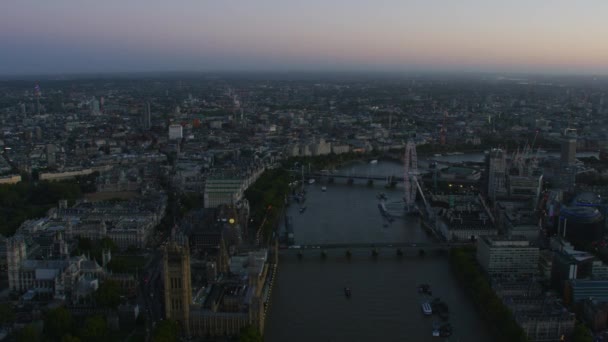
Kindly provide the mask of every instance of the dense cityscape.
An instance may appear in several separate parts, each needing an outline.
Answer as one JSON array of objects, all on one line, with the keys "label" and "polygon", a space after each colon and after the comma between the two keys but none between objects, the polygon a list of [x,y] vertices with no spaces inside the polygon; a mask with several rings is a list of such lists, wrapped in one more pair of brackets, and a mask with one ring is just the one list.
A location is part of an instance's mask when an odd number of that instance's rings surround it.
[{"label": "dense cityscape", "polygon": [[254,1],[72,0],[4,0],[0,10],[0,341],[31,342],[263,342],[435,342],[608,342],[608,46],[607,1],[546,1],[258,0]]},{"label": "dense cityscape", "polygon": [[[198,75],[159,75],[7,81],[0,83],[0,118],[2,122],[0,170],[2,301],[1,308],[2,338],[21,340],[147,340],[261,341],[272,320],[288,313],[273,305],[273,287],[283,271],[303,263],[325,264],[336,258],[355,265],[362,260],[446,260],[458,285],[449,291],[463,293],[476,309],[472,313],[495,341],[585,341],[592,336],[599,340],[608,327],[608,250],[605,243],[608,152],[608,81],[590,78],[471,76],[465,78],[400,75],[317,75],[202,74]],[[317,236],[312,240],[303,238],[309,228],[298,219],[313,214],[314,197],[342,188],[372,189],[380,227],[362,227],[371,230],[415,230],[424,233],[423,241],[394,237],[378,240],[349,237],[347,224],[331,228],[345,232],[338,237]],[[449,323],[448,303],[429,297],[427,310],[441,317],[441,327],[433,322],[433,336],[457,336],[462,340],[482,340]],[[344,300],[357,301],[357,284],[344,284]],[[430,293],[436,285],[417,278],[420,293]]]}]

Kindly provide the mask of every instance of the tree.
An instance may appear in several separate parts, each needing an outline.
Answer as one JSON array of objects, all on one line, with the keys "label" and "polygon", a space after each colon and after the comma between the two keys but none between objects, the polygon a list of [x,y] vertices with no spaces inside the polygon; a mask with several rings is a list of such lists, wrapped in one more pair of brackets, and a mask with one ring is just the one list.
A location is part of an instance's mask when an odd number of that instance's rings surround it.
[{"label": "tree", "polygon": [[68,333],[61,338],[61,342],[81,342],[81,339]]},{"label": "tree", "polygon": [[574,342],[593,342],[593,337],[589,330],[586,326],[581,323],[577,324],[572,334],[571,341]]},{"label": "tree", "polygon": [[12,305],[8,303],[4,303],[0,304],[0,325],[3,325],[8,323],[12,323],[14,320],[14,313]]},{"label": "tree", "polygon": [[156,327],[153,333],[152,340],[154,342],[176,342],[178,339],[178,335],[179,331],[176,322],[172,320],[164,320],[159,323]]},{"label": "tree", "polygon": [[258,329],[250,325],[245,327],[240,331],[238,342],[263,342],[263,338]]},{"label": "tree", "polygon": [[101,284],[97,290],[94,295],[95,300],[98,305],[105,308],[115,309],[120,303],[121,290],[118,283],[113,280],[106,280]]},{"label": "tree", "polygon": [[103,249],[110,249],[111,251],[115,251],[117,248],[117,246],[112,239],[108,237],[105,237],[100,240],[100,245],[102,248]]},{"label": "tree", "polygon": [[91,251],[92,247],[92,243],[91,239],[83,237],[78,237],[78,249],[82,254],[82,252]]},{"label": "tree", "polygon": [[37,327],[32,323],[30,323],[22,329],[17,333],[17,341],[20,342],[30,342],[41,341],[41,338],[40,333]]},{"label": "tree", "polygon": [[107,335],[107,327],[105,319],[100,315],[96,315],[86,319],[83,327],[81,332],[81,336],[83,340],[88,341],[103,341],[105,336]]},{"label": "tree", "polygon": [[70,332],[72,327],[72,316],[70,312],[63,307],[59,308],[53,309],[47,312],[44,322],[44,328],[43,330],[46,336],[50,337],[55,340],[59,340],[62,336]]}]

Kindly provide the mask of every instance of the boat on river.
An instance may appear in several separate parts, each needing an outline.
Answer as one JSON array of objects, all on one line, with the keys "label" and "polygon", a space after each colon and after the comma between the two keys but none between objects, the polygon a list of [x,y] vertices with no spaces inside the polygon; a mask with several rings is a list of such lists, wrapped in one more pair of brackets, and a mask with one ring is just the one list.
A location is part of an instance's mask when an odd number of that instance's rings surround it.
[{"label": "boat on river", "polygon": [[421,306],[423,313],[428,316],[428,315],[432,315],[433,312],[432,309],[431,305],[427,302],[426,302],[421,305]]},{"label": "boat on river", "polygon": [[434,322],[433,325],[432,332],[432,336],[435,337],[440,337],[440,324],[438,322]]}]

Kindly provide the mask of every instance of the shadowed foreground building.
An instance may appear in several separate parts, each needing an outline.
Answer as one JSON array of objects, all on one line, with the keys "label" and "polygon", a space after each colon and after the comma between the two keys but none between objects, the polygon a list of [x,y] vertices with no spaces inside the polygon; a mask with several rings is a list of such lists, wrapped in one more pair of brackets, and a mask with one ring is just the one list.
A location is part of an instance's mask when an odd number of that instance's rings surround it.
[{"label": "shadowed foreground building", "polygon": [[192,336],[237,336],[243,327],[252,326],[263,332],[265,317],[265,303],[269,294],[267,290],[269,286],[269,281],[267,277],[269,266],[266,249],[254,252],[250,252],[246,255],[233,256],[231,259],[230,272],[218,281],[211,284],[194,298],[194,303],[190,309],[190,332]]},{"label": "shadowed foreground building", "polygon": [[192,301],[191,278],[190,273],[190,255],[188,243],[188,238],[181,236],[175,236],[163,249],[164,283],[165,315],[167,319],[172,319],[178,322],[178,325],[184,328],[188,336],[190,304]]},{"label": "shadowed foreground building", "polygon": [[[238,253],[231,256],[228,271],[217,273],[218,267],[214,261],[206,264],[214,264],[214,272],[208,272],[206,284],[200,287],[192,284],[189,241],[183,234],[175,234],[163,249],[164,272],[165,318],[177,321],[184,335],[188,337],[202,337],[237,336],[243,327],[252,326],[263,333],[267,304],[270,294],[276,260],[270,264],[266,249]],[[275,244],[274,256],[277,253]]]}]

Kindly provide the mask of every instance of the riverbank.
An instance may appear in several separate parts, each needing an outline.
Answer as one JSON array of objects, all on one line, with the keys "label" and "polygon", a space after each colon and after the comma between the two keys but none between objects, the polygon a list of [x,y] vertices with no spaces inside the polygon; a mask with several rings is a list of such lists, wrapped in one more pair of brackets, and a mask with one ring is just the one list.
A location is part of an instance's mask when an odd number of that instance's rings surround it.
[{"label": "riverbank", "polygon": [[475,258],[476,249],[473,247],[453,248],[450,253],[450,268],[452,272],[473,303],[493,335],[494,341],[505,342],[527,342],[528,340],[524,332],[519,326],[513,317],[510,311],[502,302],[494,292],[486,278],[481,272]]}]

